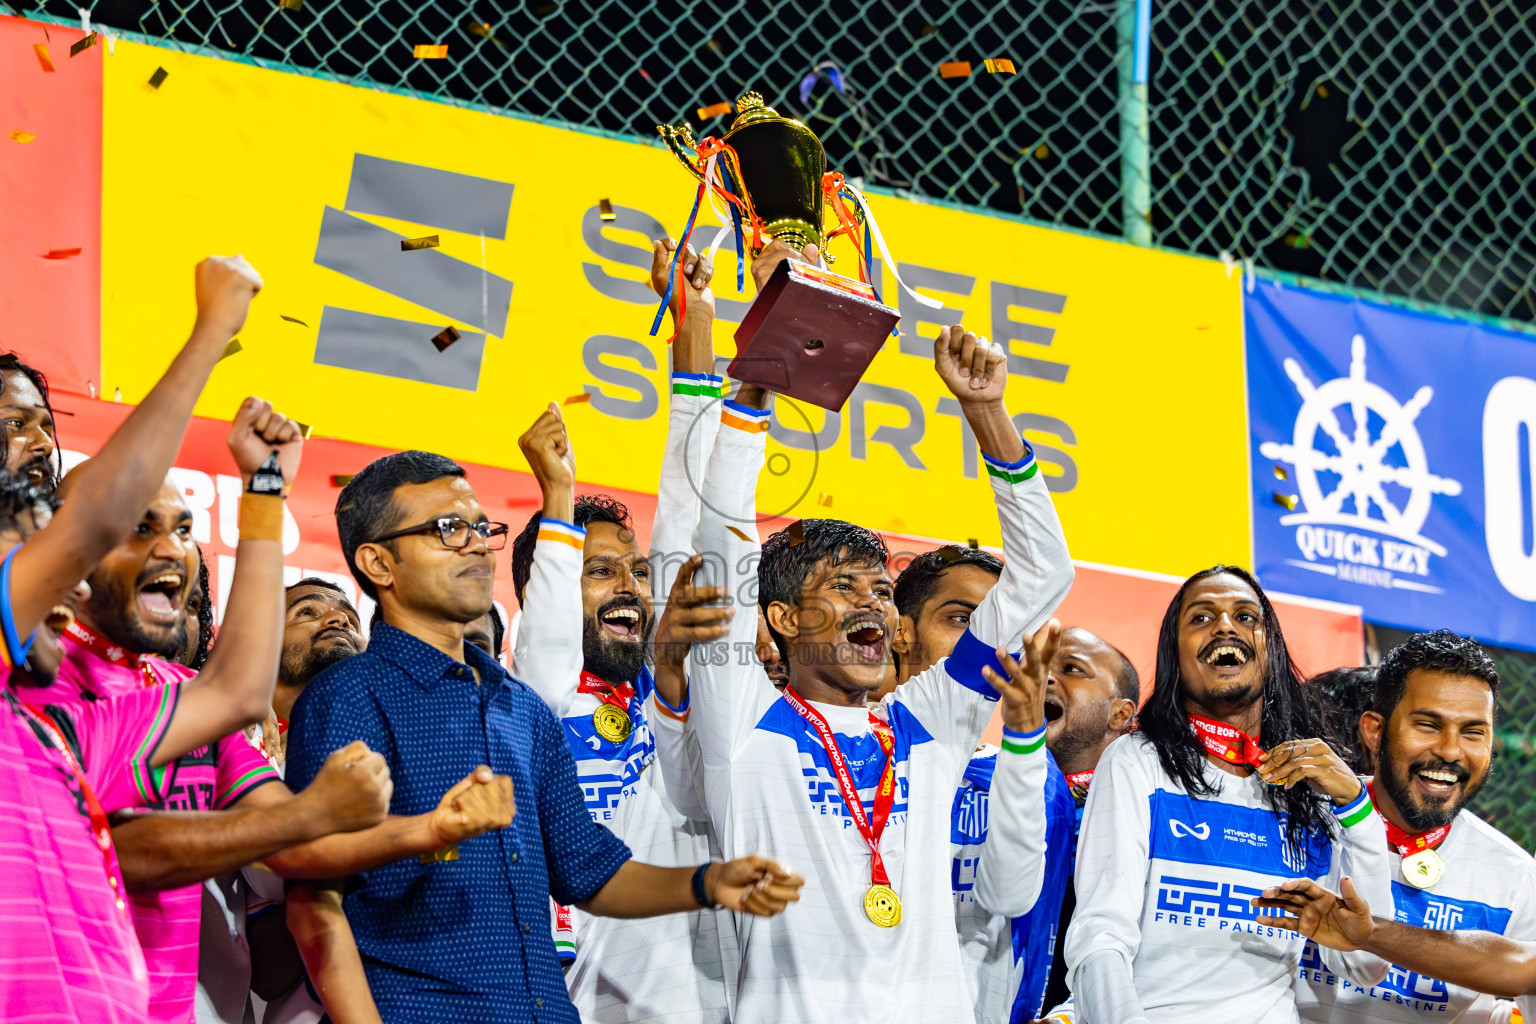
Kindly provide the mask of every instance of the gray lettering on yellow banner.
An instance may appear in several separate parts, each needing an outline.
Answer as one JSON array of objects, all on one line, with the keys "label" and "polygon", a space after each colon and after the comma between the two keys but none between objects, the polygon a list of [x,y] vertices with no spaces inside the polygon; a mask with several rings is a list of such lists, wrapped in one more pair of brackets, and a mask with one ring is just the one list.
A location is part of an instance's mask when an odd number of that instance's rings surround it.
[{"label": "gray lettering on yellow banner", "polygon": [[459,339],[440,353],[431,340],[442,330],[445,324],[418,322],[328,306],[323,309],[317,340],[314,363],[471,391],[476,391],[486,335],[461,328]]},{"label": "gray lettering on yellow banner", "polygon": [[358,153],[354,158],[345,208],[352,212],[391,218],[500,240],[506,237],[514,184],[464,174],[394,161]]}]

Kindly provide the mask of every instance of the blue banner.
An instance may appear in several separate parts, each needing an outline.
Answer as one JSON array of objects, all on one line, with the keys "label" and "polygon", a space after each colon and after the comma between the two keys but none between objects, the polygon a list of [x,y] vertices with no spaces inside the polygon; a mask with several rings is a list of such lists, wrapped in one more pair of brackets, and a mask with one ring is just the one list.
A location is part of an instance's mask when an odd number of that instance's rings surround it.
[{"label": "blue banner", "polygon": [[1260,280],[1245,300],[1254,548],[1257,572],[1267,588],[1360,605],[1366,620],[1415,631],[1445,627],[1496,644],[1536,650],[1536,337],[1345,297]]}]

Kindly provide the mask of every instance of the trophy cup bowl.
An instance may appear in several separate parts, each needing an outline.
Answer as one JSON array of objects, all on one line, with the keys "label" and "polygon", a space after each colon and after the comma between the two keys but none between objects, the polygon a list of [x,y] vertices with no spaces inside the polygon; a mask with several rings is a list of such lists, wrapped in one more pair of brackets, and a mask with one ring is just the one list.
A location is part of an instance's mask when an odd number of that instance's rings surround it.
[{"label": "trophy cup bowl", "polygon": [[[898,311],[880,302],[872,286],[797,260],[786,259],[776,267],[736,331],[737,355],[728,368],[731,377],[838,413],[900,319]],[[733,184],[759,234],[773,237],[799,250],[809,243],[824,251],[823,211],[826,156],[818,137],[806,126],[765,106],[760,95],[748,92],[737,101],[738,117],[721,142],[735,151],[741,179]],[[673,154],[701,181],[705,177],[688,124],[657,127]],[[756,258],[760,246],[746,255]]]}]

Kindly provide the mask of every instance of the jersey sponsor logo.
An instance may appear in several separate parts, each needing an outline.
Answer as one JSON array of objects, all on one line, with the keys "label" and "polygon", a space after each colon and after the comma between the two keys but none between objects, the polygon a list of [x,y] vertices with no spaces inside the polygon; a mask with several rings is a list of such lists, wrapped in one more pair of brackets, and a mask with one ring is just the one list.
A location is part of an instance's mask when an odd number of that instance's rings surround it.
[{"label": "jersey sponsor logo", "polygon": [[622,743],[613,743],[597,735],[590,714],[570,716],[563,720],[568,742],[574,756],[578,777],[589,812],[597,822],[610,820],[615,809],[634,792],[642,773],[655,760],[656,750],[654,736],[644,718],[636,718],[634,731]]},{"label": "jersey sponsor logo", "polygon": [[[830,773],[830,766],[824,767],[819,764],[806,765],[802,762],[802,774],[806,782],[810,802],[820,815],[841,817],[845,827],[851,827],[854,821],[847,812],[841,793],[835,780]],[[896,778],[897,790],[888,821],[892,825],[900,818],[904,818],[908,805],[908,779],[899,773]],[[873,795],[876,785],[861,786],[860,792],[867,814],[873,814]],[[857,773],[854,780],[859,781]]]},{"label": "jersey sponsor logo", "polygon": [[[1393,881],[1393,892],[1396,920],[1434,930],[1480,930],[1503,934],[1512,916],[1512,910],[1435,894]],[[1446,984],[1439,980],[1392,964],[1384,982],[1370,989],[1365,989],[1333,974],[1326,965],[1315,943],[1308,942],[1301,966],[1303,978],[1325,986],[1335,986],[1343,993],[1355,992],[1386,1001],[1398,1000],[1413,1009],[1444,1012],[1450,1004],[1450,993]]]},{"label": "jersey sponsor logo", "polygon": [[1208,839],[1210,834],[1210,828],[1208,824],[1202,822],[1197,826],[1192,827],[1177,819],[1169,819],[1170,829],[1174,837],[1191,836],[1196,839],[1203,841]]},{"label": "jersey sponsor logo", "polygon": [[1327,874],[1332,861],[1332,845],[1325,835],[1310,836],[1306,849],[1296,849],[1285,837],[1286,816],[1261,807],[1246,807],[1195,798],[1185,794],[1158,790],[1148,796],[1153,825],[1149,850],[1153,859],[1229,869],[1281,878],[1303,875],[1316,878]]},{"label": "jersey sponsor logo", "polygon": [[978,875],[981,859],[981,850],[969,850],[957,854],[952,861],[952,892],[959,902],[966,902],[974,898],[972,894]]},{"label": "jersey sponsor logo", "polygon": [[965,785],[957,791],[952,813],[952,843],[959,845],[979,844],[985,840],[988,830],[989,792]]}]

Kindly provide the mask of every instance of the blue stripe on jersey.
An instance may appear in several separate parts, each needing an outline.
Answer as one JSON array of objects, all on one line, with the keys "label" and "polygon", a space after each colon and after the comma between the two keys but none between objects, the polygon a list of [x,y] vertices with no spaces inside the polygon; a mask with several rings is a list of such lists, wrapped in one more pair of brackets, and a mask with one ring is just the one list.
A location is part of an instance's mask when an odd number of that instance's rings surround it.
[{"label": "blue stripe on jersey", "polygon": [[948,675],[956,682],[995,702],[1001,696],[982,674],[982,667],[990,667],[1001,672],[995,649],[983,642],[967,629],[955,646],[951,654],[944,662]]},{"label": "blue stripe on jersey", "polygon": [[18,634],[14,620],[11,599],[11,578],[12,560],[22,545],[16,545],[0,561],[0,636],[4,643],[3,653],[7,664],[11,666],[18,666],[24,663],[32,642],[32,634],[30,633],[24,644]]},{"label": "blue stripe on jersey", "polygon": [[1041,893],[1029,913],[1012,921],[1012,939],[1014,958],[1023,964],[1023,974],[1010,1017],[1011,1024],[1027,1024],[1045,1011],[1043,1003],[1051,972],[1058,924],[1066,885],[1072,873],[1078,815],[1078,810],[1065,777],[1048,751],[1048,770],[1045,789],[1047,819],[1045,875]]},{"label": "blue stripe on jersey", "polygon": [[1394,879],[1392,886],[1397,921],[1434,930],[1478,930],[1504,934],[1512,915],[1512,910],[1488,905],[1476,901],[1457,899],[1414,888]]},{"label": "blue stripe on jersey", "polygon": [[1159,789],[1149,796],[1151,819],[1150,856],[1154,859],[1237,870],[1288,879],[1300,875],[1316,878],[1327,874],[1332,863],[1332,845],[1325,835],[1311,835],[1307,851],[1298,851],[1285,841],[1282,815],[1268,809],[1239,806]]},{"label": "blue stripe on jersey", "polygon": [[[787,702],[781,699],[770,706],[756,725],[756,729],[785,736],[795,741],[801,753],[809,756],[815,768],[804,769],[813,802],[841,808],[841,799],[830,760],[813,727]],[[851,736],[834,731],[838,745],[856,785],[861,793],[871,792],[878,786],[885,762],[884,753],[873,733]],[[933,738],[910,711],[897,700],[887,704],[894,740],[893,760],[898,766],[908,760],[912,748],[923,743],[932,742]],[[904,775],[898,774],[898,787],[893,813],[905,811],[908,781]],[[871,800],[865,800],[866,808],[871,807]]]}]

